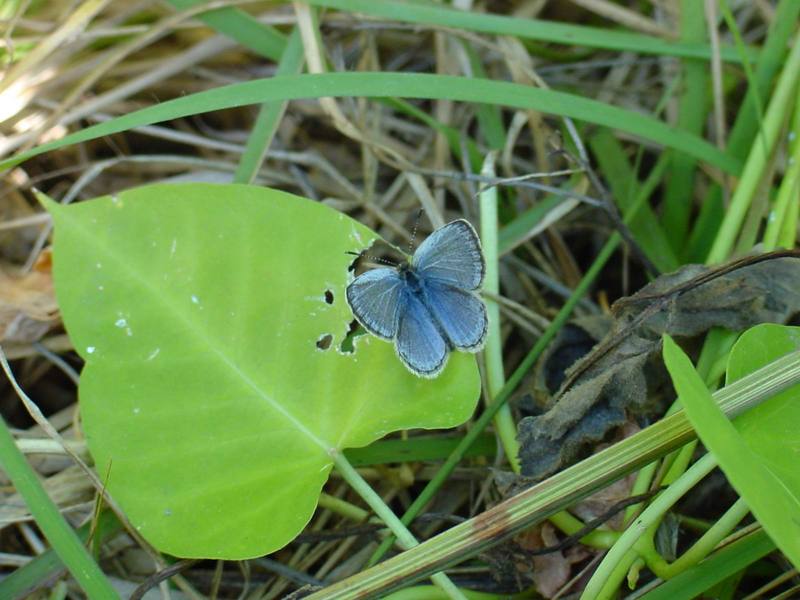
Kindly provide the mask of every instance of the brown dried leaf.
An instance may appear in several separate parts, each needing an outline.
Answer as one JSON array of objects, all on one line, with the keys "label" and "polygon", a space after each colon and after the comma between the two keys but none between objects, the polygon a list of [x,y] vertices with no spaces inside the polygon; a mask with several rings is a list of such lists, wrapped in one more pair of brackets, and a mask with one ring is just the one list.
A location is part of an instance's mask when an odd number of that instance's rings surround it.
[{"label": "brown dried leaf", "polygon": [[30,343],[40,340],[58,321],[58,307],[55,298],[49,259],[44,253],[30,273],[23,275],[17,275],[8,267],[0,266],[0,342],[23,343]]},{"label": "brown dried leaf", "polygon": [[659,392],[668,382],[660,356],[661,336],[665,332],[677,337],[692,338],[716,326],[738,331],[762,322],[783,323],[800,310],[800,262],[794,252],[777,252],[741,259],[715,269],[692,264],[658,278],[631,297],[621,299],[612,306],[613,324],[610,331],[594,349],[570,369],[553,406],[541,416],[524,418],[519,424],[520,454],[523,475],[533,482],[540,480],[578,460],[611,431],[632,418],[649,419],[659,416],[665,406],[657,400]]}]

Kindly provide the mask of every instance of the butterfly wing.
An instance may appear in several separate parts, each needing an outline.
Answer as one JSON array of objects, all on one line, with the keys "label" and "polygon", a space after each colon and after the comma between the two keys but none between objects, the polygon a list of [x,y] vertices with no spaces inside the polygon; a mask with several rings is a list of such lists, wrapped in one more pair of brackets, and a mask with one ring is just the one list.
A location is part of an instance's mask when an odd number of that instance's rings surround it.
[{"label": "butterfly wing", "polygon": [[422,301],[406,289],[401,300],[401,311],[399,317],[397,335],[395,342],[397,354],[408,369],[418,376],[429,378],[434,377],[440,373],[446,364],[448,349],[447,344],[441,335],[430,313]]},{"label": "butterfly wing", "polygon": [[435,280],[468,291],[477,290],[482,284],[485,272],[485,263],[482,253],[479,239],[472,225],[464,219],[458,219],[436,230],[419,246],[412,259],[412,266],[420,279],[428,281]]},{"label": "butterfly wing", "polygon": [[401,296],[404,283],[395,269],[385,268],[378,268],[366,272],[358,276],[346,289],[346,297],[348,304],[356,318],[370,333],[385,339],[393,339],[397,333],[398,320]]},{"label": "butterfly wing", "polygon": [[485,340],[488,327],[488,318],[486,308],[482,300],[473,293],[442,283],[435,279],[424,282],[426,303],[430,312],[439,324],[439,328],[446,337],[451,347],[475,353],[481,349]]}]

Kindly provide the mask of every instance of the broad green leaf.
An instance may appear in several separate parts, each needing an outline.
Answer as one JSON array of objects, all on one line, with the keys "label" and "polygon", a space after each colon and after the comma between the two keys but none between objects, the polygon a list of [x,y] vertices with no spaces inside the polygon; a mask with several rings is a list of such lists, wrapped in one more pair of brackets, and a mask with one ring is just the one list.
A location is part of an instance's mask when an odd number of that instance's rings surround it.
[{"label": "broad green leaf", "polygon": [[[89,448],[111,492],[146,539],[161,550],[177,556],[239,559],[266,554],[287,544],[308,523],[332,466],[329,452],[363,446],[396,429],[453,427],[465,421],[475,408],[480,386],[475,357],[455,352],[441,377],[427,381],[411,375],[396,358],[391,343],[360,335],[351,354],[338,350],[353,317],[343,298],[352,258],[344,253],[367,247],[377,236],[369,229],[321,204],[278,191],[242,185],[151,185],[68,207],[47,203],[55,224],[54,277],[65,326],[85,364],[79,388],[81,412]],[[317,342],[329,334],[333,341],[327,350],[318,349]]]},{"label": "broad green leaf", "polygon": [[[800,444],[800,386],[794,386],[738,417],[733,423],[750,448],[796,497],[800,498],[800,471],[798,467],[798,455]],[[800,348],[800,328],[766,323],[751,328],[742,334],[732,349],[728,361],[726,381],[730,383],[741,378],[776,359]]]},{"label": "broad green leaf", "polygon": [[[732,485],[747,503],[753,513],[776,544],[795,566],[800,566],[800,502],[797,495],[790,490],[782,479],[760,455],[756,453],[719,408],[687,356],[669,336],[665,335],[663,347],[664,360],[683,407],[697,434],[708,450],[712,452]],[[783,449],[789,455],[788,459],[794,458],[796,446]],[[797,421],[784,425],[796,427]]]}]

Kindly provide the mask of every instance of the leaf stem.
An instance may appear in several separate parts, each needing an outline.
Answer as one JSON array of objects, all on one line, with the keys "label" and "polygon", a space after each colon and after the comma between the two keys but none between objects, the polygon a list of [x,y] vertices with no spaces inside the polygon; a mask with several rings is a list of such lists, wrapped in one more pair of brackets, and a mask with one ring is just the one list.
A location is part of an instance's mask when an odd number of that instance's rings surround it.
[{"label": "leaf stem", "polygon": [[[605,598],[605,590],[612,590],[616,593],[620,576],[624,576],[624,572],[618,567],[629,562],[630,554],[637,550],[636,545],[642,536],[645,536],[653,525],[657,526],[665,513],[714,468],[717,463],[712,455],[708,454],[699,460],[690,468],[679,479],[656,498],[651,503],[622,534],[595,571],[581,596],[581,600]],[[648,544],[646,548],[654,553],[656,549]],[[644,540],[652,544],[652,540],[648,535]],[[653,558],[649,552],[648,557]]]},{"label": "leaf stem", "polygon": [[[389,528],[393,533],[401,547],[406,550],[419,545],[414,536],[349,462],[342,452],[332,449],[329,453],[337,469],[350,486],[354,489],[376,514]],[[453,600],[466,600],[465,596],[443,572],[432,574],[430,579]]]},{"label": "leaf stem", "polygon": [[[483,290],[495,295],[499,295],[498,216],[497,212],[498,190],[496,186],[482,188],[480,195],[480,212],[481,230],[480,234],[486,261],[486,270]],[[498,396],[505,383],[505,378],[503,364],[499,306],[496,301],[486,298],[489,325],[484,355],[486,368],[487,392],[486,397],[487,405],[498,401]],[[519,444],[516,437],[516,427],[508,404],[504,403],[494,417],[494,424],[510,465],[515,474],[519,474],[521,469],[519,459]],[[489,177],[495,177],[493,163],[495,155],[491,152],[485,159],[481,175]]]}]

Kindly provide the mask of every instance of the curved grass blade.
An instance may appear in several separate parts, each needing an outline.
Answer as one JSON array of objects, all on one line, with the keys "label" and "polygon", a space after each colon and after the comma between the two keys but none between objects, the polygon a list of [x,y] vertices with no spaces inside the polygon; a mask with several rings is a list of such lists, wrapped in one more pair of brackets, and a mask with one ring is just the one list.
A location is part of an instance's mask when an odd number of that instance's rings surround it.
[{"label": "curved grass blade", "polygon": [[85,129],[0,162],[0,169],[12,167],[32,157],[54,149],[153,123],[221,109],[265,102],[307,98],[332,97],[393,97],[441,99],[493,104],[522,109],[531,109],[581,120],[628,132],[661,145],[679,150],[731,174],[739,174],[741,163],[699,137],[672,128],[665,123],[651,117],[571,94],[535,88],[512,83],[441,75],[398,73],[333,73],[329,74],[290,75],[257,80],[225,86],[158,104]]}]

